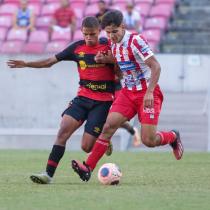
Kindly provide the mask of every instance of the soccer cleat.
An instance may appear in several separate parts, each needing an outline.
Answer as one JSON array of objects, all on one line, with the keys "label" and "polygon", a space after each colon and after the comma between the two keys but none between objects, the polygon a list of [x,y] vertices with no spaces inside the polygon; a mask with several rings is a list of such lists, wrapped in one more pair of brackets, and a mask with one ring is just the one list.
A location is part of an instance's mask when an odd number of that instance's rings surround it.
[{"label": "soccer cleat", "polygon": [[38,184],[50,184],[52,182],[52,178],[45,172],[44,173],[36,174],[32,174],[30,177],[31,181]]},{"label": "soccer cleat", "polygon": [[173,150],[174,155],[177,160],[180,160],[182,157],[184,150],[181,140],[179,131],[173,130],[171,131],[174,132],[176,136],[176,138],[174,142],[170,144]]},{"label": "soccer cleat", "polygon": [[137,147],[141,145],[141,139],[140,134],[137,128],[135,127],[133,128],[135,132],[133,136],[133,142],[132,142],[134,147]]},{"label": "soccer cleat", "polygon": [[89,167],[84,163],[86,162],[80,163],[80,162],[76,160],[72,160],[72,166],[73,170],[77,173],[82,181],[86,181],[86,182],[90,179],[91,175],[91,171]]},{"label": "soccer cleat", "polygon": [[113,145],[111,141],[109,141],[109,144],[105,154],[108,156],[112,156],[111,155],[113,151]]}]

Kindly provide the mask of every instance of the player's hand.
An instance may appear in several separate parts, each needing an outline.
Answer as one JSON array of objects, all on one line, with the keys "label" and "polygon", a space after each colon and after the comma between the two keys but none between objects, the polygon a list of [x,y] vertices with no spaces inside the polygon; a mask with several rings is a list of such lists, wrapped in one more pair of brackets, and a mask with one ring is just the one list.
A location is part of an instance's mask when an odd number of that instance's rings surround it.
[{"label": "player's hand", "polygon": [[105,53],[106,52],[101,52],[101,51],[96,54],[95,59],[96,63],[114,63],[114,58],[110,50],[109,51]]},{"label": "player's hand", "polygon": [[143,102],[144,106],[144,108],[153,108],[154,104],[154,99],[153,92],[149,91],[148,90],[145,94]]},{"label": "player's hand", "polygon": [[96,55],[94,59],[95,59],[96,63],[105,63],[105,56],[100,50]]},{"label": "player's hand", "polygon": [[7,65],[11,68],[22,68],[26,67],[26,63],[24,61],[20,60],[9,60],[7,63]]}]

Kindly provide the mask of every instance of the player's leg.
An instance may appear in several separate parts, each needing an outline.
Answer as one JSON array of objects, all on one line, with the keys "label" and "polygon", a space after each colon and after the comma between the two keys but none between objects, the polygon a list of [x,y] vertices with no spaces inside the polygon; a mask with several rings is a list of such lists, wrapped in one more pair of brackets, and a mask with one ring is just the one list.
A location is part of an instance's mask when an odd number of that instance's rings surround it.
[{"label": "player's leg", "polygon": [[42,184],[46,184],[50,183],[53,176],[59,163],[59,162],[63,156],[65,151],[65,146],[67,141],[74,132],[76,130],[80,127],[85,117],[85,112],[81,106],[81,102],[80,102],[79,98],[75,98],[72,102],[70,106],[66,109],[62,115],[62,120],[60,126],[55,142],[53,146],[47,162],[46,170],[44,173],[40,174],[34,174],[30,177],[32,181],[38,183]]},{"label": "player's leg", "polygon": [[105,124],[104,125],[102,132],[98,139],[96,141],[91,152],[88,157],[86,161],[82,163],[76,160],[72,160],[72,167],[74,170],[80,177],[83,181],[87,181],[89,180],[91,175],[91,171],[93,171],[97,163],[101,158],[104,154],[108,148],[109,142],[112,136],[122,123],[126,121],[127,119],[122,114],[114,112],[111,112],[108,116]]},{"label": "player's leg", "polygon": [[[103,102],[95,101],[93,105],[93,106],[88,113],[86,125],[85,123],[85,132],[82,141],[82,149],[87,152],[90,152],[96,140],[101,133],[103,126],[105,122],[110,108],[112,103],[111,101],[105,102]],[[110,154],[111,156],[112,150],[109,149],[109,156]]]},{"label": "player's leg", "polygon": [[94,145],[92,151],[85,162],[83,164],[78,161],[74,160],[72,162],[72,167],[77,173],[83,181],[87,181],[89,180],[91,171],[93,171],[98,161],[99,161],[106,151],[110,140],[112,136],[115,132],[120,126],[121,124],[135,116],[136,112],[135,106],[133,104],[131,100],[122,93],[122,96],[117,98],[114,102],[111,109],[106,121],[106,122],[103,127],[102,133],[101,134]]},{"label": "player's leg", "polygon": [[172,146],[174,154],[177,160],[181,159],[184,149],[183,151],[183,146],[181,142],[180,136],[178,131],[157,131],[157,126],[163,98],[162,94],[159,88],[159,86],[157,86],[154,91],[154,108],[149,109],[149,108],[143,109],[145,108],[141,107],[139,113],[138,111],[139,119],[142,123],[141,132],[141,137],[142,141],[146,146],[151,147],[159,146],[168,144]]},{"label": "player's leg", "polygon": [[132,135],[133,138],[132,141],[133,146],[138,147],[141,143],[141,137],[139,132],[137,128],[133,126],[127,121],[128,122],[123,123],[121,126],[121,128],[123,128]]}]

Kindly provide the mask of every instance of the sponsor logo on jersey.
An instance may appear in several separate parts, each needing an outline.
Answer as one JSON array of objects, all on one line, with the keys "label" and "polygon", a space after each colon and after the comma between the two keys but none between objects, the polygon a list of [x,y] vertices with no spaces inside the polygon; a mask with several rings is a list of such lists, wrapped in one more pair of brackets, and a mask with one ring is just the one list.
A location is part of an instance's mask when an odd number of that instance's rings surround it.
[{"label": "sponsor logo on jersey", "polygon": [[87,67],[87,65],[85,61],[81,60],[80,59],[79,63],[81,70],[85,70]]},{"label": "sponsor logo on jersey", "polygon": [[86,84],[86,87],[92,90],[96,91],[99,90],[97,91],[102,90],[106,90],[107,87],[105,83],[103,84],[94,84],[90,82],[91,83]]},{"label": "sponsor logo on jersey", "polygon": [[79,57],[84,57],[85,53],[84,52],[80,52],[78,53]]},{"label": "sponsor logo on jersey", "polygon": [[135,65],[132,61],[120,61],[122,62],[118,62],[118,64],[120,67],[121,71],[135,70],[136,66]]}]

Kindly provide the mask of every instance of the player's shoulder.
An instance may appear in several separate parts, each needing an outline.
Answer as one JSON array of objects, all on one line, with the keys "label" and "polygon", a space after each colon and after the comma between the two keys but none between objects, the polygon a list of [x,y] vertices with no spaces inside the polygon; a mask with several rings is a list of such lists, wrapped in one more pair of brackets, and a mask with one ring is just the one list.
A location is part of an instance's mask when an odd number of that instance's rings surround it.
[{"label": "player's shoulder", "polygon": [[132,33],[131,36],[132,34],[132,39],[135,40],[146,40],[144,36],[145,35],[143,35],[140,33]]},{"label": "player's shoulder", "polygon": [[71,45],[68,46],[75,46],[84,45],[85,44],[85,40],[77,40],[79,41],[75,41],[69,44]]}]

